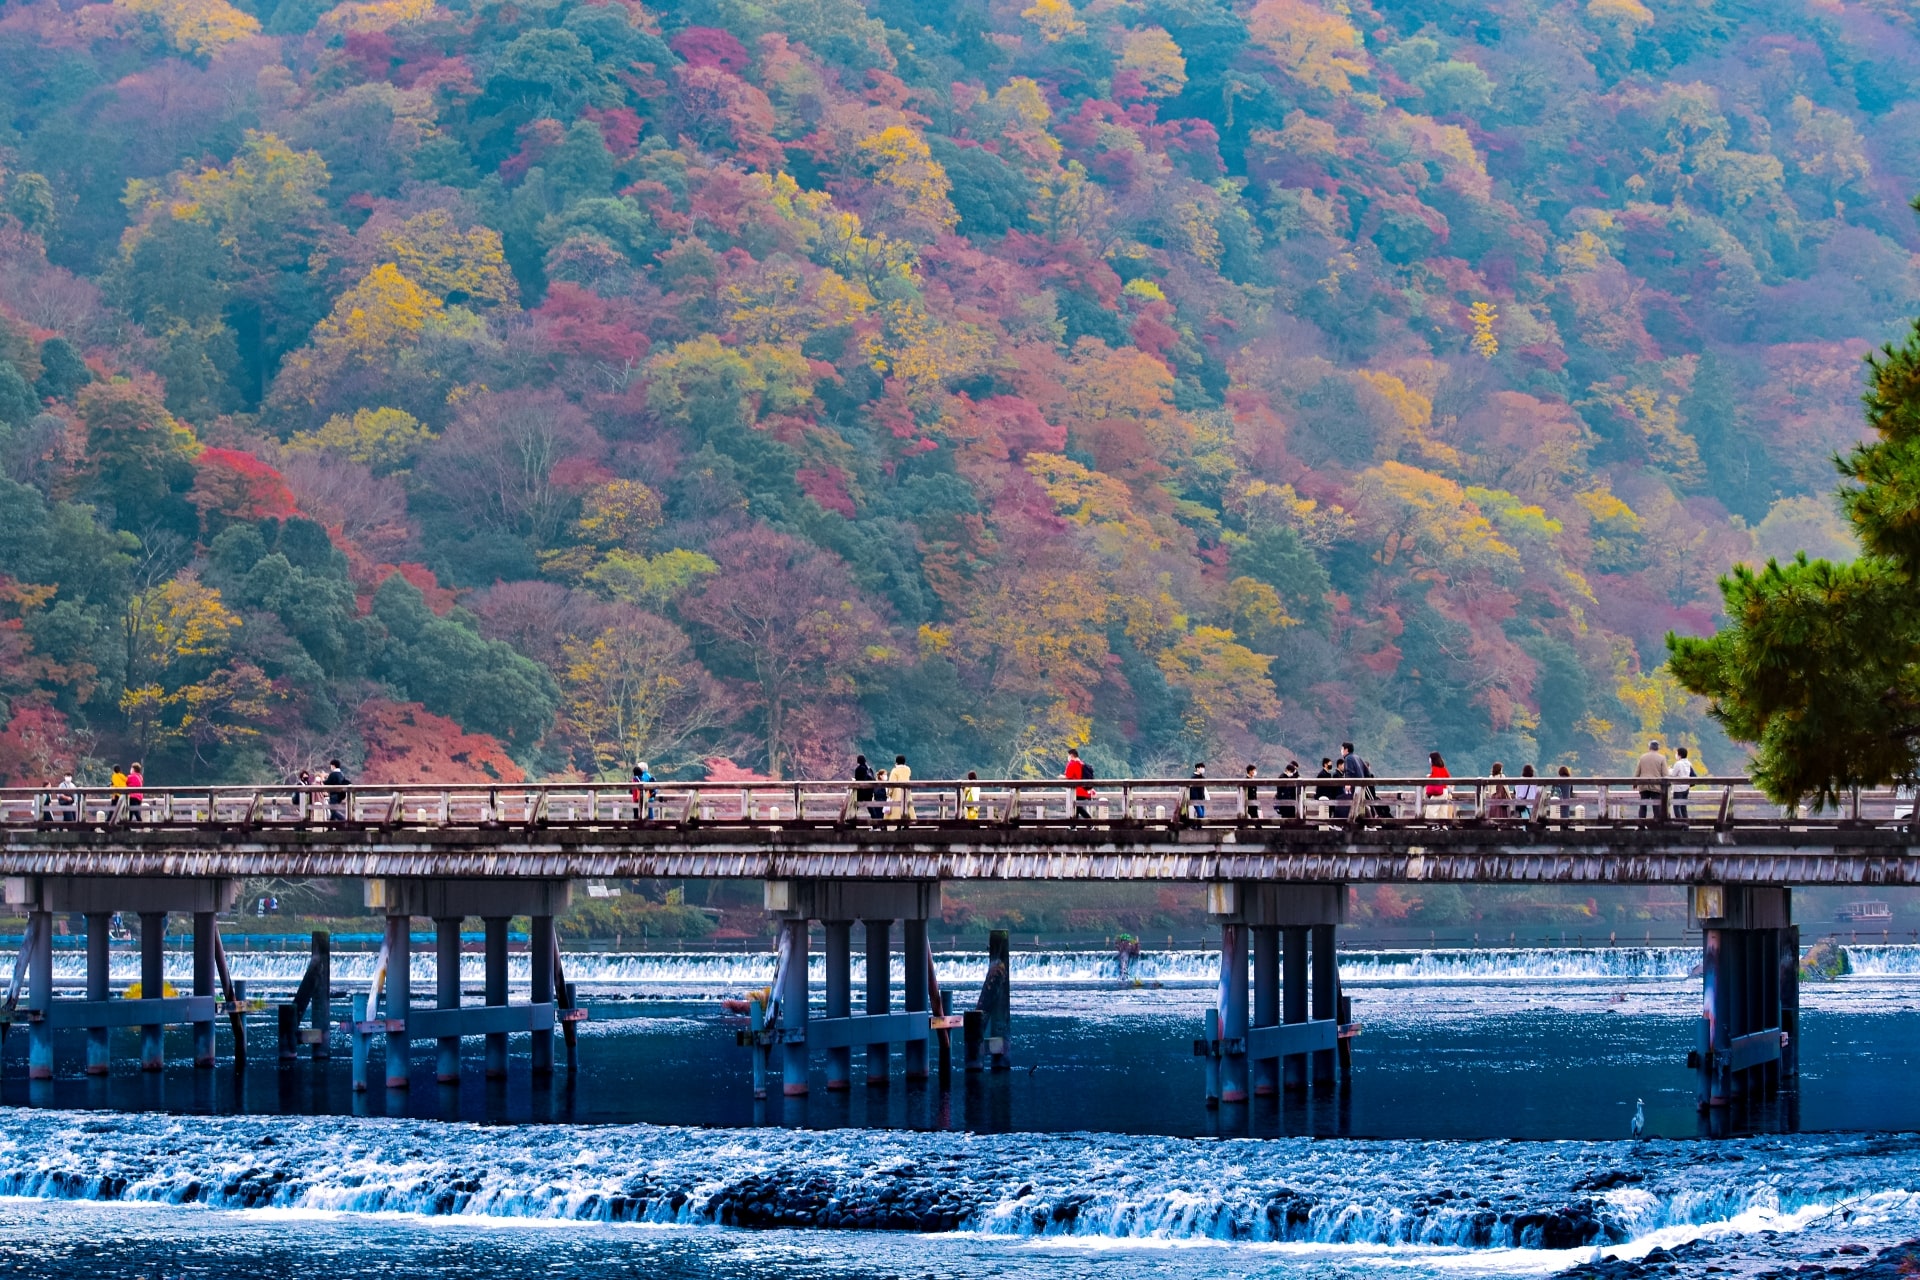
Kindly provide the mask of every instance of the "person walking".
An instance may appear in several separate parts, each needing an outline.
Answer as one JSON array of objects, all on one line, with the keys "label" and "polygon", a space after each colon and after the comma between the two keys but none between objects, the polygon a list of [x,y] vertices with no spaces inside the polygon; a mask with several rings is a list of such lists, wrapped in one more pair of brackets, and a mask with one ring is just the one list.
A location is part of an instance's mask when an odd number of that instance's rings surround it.
[{"label": "person walking", "polygon": [[1298,760],[1289,760],[1281,774],[1281,782],[1275,789],[1275,796],[1277,815],[1282,821],[1297,820],[1301,816],[1299,802],[1301,787],[1296,781],[1300,776]]},{"label": "person walking", "polygon": [[[865,806],[870,820],[877,822],[882,818],[882,810],[877,802],[880,798],[878,789],[871,786],[856,786],[855,799],[857,805]],[[858,754],[852,776],[856,784],[877,782],[877,776],[864,754]]]},{"label": "person walking", "polygon": [[1191,776],[1192,782],[1188,789],[1188,810],[1189,820],[1193,822],[1203,821],[1206,815],[1206,767],[1204,762],[1195,762]]},{"label": "person walking", "polygon": [[967,820],[978,820],[980,816],[980,790],[977,784],[978,776],[976,771],[969,770],[966,776],[967,785],[962,789],[961,800],[963,817]]},{"label": "person walking", "polygon": [[1067,761],[1063,774],[1064,778],[1074,783],[1073,794],[1073,817],[1075,821],[1091,820],[1090,804],[1094,795],[1093,789],[1082,784],[1093,777],[1092,771],[1082,759],[1077,748],[1069,748]]},{"label": "person walking", "polygon": [[1259,797],[1259,787],[1257,783],[1257,766],[1249,762],[1245,767],[1245,774],[1243,813],[1246,820],[1256,822],[1260,820]]},{"label": "person walking", "polygon": [[130,822],[140,822],[142,817],[142,811],[144,776],[141,762],[135,761],[129,765],[126,777],[126,783],[128,799],[128,817]]},{"label": "person walking", "polygon": [[54,821],[68,823],[77,822],[79,814],[79,800],[78,787],[70,772],[63,775],[53,798],[52,811],[50,815]]},{"label": "person walking", "polygon": [[[1450,820],[1454,815],[1450,785],[1443,783],[1428,783],[1424,790],[1424,814],[1427,818]],[[1450,779],[1451,775],[1441,752],[1433,751],[1429,753],[1429,778]]]},{"label": "person walking", "polygon": [[[908,786],[900,785],[891,788],[891,818],[897,822],[910,822],[915,818],[914,805]],[[896,755],[895,762],[887,776],[889,782],[903,784],[911,781],[912,773],[904,755]]]},{"label": "person walking", "polygon": [[647,761],[640,761],[632,768],[630,797],[633,804],[635,821],[652,821],[654,817],[654,793],[650,785],[655,781]]},{"label": "person walking", "polygon": [[323,781],[328,788],[329,814],[333,822],[346,822],[349,817],[349,794],[347,790],[352,784],[339,759],[332,759],[328,773]]},{"label": "person walking", "polygon": [[[1336,763],[1335,772],[1342,777],[1356,780],[1365,777],[1368,771],[1351,742],[1342,742],[1341,753]],[[1361,795],[1363,789],[1355,782],[1342,788],[1341,796],[1350,803],[1335,806],[1334,817],[1343,820],[1348,819],[1353,809],[1352,801]]]},{"label": "person walking", "polygon": [[117,765],[112,768],[110,776],[110,785],[113,793],[109,799],[105,817],[110,821],[119,811],[126,791],[127,779],[126,770]]},{"label": "person walking", "polygon": [[304,827],[309,819],[314,798],[313,791],[313,774],[309,768],[301,768],[296,775],[293,795],[296,825]]},{"label": "person walking", "polygon": [[1639,817],[1642,822],[1652,817],[1664,818],[1664,806],[1661,802],[1663,789],[1660,785],[1645,785],[1648,779],[1659,780],[1665,777],[1667,770],[1667,762],[1661,751],[1659,739],[1649,740],[1648,748],[1637,760],[1634,777],[1642,781],[1639,791],[1640,798]]},{"label": "person walking", "polygon": [[[1699,773],[1689,757],[1688,747],[1677,747],[1676,758],[1667,771],[1669,777],[1679,779],[1690,779]],[[1678,821],[1685,822],[1689,819],[1688,802],[1691,787],[1682,782],[1671,789],[1672,815]]]}]

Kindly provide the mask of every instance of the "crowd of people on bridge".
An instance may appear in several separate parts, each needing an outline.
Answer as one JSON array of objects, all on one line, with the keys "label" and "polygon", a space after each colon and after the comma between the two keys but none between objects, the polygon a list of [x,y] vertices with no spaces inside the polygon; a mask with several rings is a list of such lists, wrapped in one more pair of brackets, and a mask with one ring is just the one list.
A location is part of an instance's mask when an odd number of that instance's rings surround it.
[{"label": "crowd of people on bridge", "polygon": [[[1264,776],[1256,763],[1247,763],[1240,778],[1215,782],[1205,761],[1194,762],[1177,815],[1189,823],[1204,822],[1223,797],[1238,792],[1238,817],[1252,822],[1394,816],[1372,783],[1373,765],[1348,740],[1332,755],[1322,756],[1316,773],[1308,776],[1297,759],[1289,759],[1276,776]],[[1471,792],[1457,789],[1441,751],[1430,753],[1416,816],[1445,820],[1461,816],[1462,799],[1478,794],[1482,817],[1495,821],[1527,821],[1542,817],[1575,818],[1571,767],[1560,765],[1554,778],[1543,777],[1531,762],[1510,776],[1503,761],[1493,761],[1484,776],[1494,781]],[[912,770],[904,753],[877,767],[859,753],[852,768],[849,816],[873,823],[903,824],[917,819]],[[1635,762],[1640,819],[1688,820],[1689,780],[1705,774],[1685,746],[1667,753],[1655,738]],[[114,770],[105,789],[81,787],[70,772],[46,790],[45,811],[48,821],[77,822],[89,806],[141,821],[146,777],[138,761]],[[349,821],[352,780],[337,757],[320,777],[311,769],[300,769],[292,793],[299,821],[321,817],[334,822]],[[1068,749],[1060,777],[1071,789],[1071,821],[1090,822],[1106,818],[1094,769],[1077,747]],[[661,814],[657,780],[645,760],[631,769],[630,798],[635,821],[653,821]],[[959,797],[961,817],[976,821],[986,814],[978,771],[968,771]]]},{"label": "crowd of people on bridge", "polygon": [[[1356,816],[1387,818],[1394,814],[1369,781],[1376,777],[1370,762],[1348,740],[1335,755],[1322,756],[1317,773],[1304,776],[1298,759],[1289,759],[1276,777],[1263,777],[1259,764],[1247,763],[1241,778],[1218,784],[1208,777],[1206,761],[1194,762],[1179,815],[1191,824],[1206,821],[1210,804],[1234,790],[1240,794],[1239,817],[1251,821],[1290,821],[1318,817],[1344,822]],[[1518,775],[1510,775],[1503,761],[1492,761],[1485,776],[1494,780],[1479,796],[1482,817],[1494,821],[1528,821],[1547,816],[1575,818],[1573,770],[1563,763],[1549,779],[1532,763],[1522,765]],[[1690,789],[1684,780],[1704,775],[1686,747],[1677,747],[1670,758],[1655,738],[1635,762],[1641,820],[1664,818],[1686,821]],[[893,767],[876,770],[861,753],[852,768],[854,813],[874,823],[898,823],[914,819],[912,790],[895,784],[913,779],[905,755],[896,755]],[[1458,794],[1441,751],[1429,752],[1426,777],[1433,780],[1420,790],[1418,816],[1432,820],[1459,817],[1464,791]],[[1068,749],[1060,777],[1071,789],[1071,821],[1093,822],[1099,809],[1095,771],[1077,747]],[[962,818],[976,821],[983,815],[978,771],[968,771],[959,799]]]}]

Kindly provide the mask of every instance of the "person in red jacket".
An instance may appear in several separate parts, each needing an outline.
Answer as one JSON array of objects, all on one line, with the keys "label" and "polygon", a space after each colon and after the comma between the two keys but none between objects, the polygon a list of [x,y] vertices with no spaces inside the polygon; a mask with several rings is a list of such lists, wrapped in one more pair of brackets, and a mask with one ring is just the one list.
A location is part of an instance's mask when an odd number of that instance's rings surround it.
[{"label": "person in red jacket", "polygon": [[1094,797],[1094,789],[1083,784],[1093,777],[1092,771],[1081,758],[1077,749],[1070,747],[1063,777],[1077,784],[1074,789],[1074,820],[1092,820],[1089,805]]}]

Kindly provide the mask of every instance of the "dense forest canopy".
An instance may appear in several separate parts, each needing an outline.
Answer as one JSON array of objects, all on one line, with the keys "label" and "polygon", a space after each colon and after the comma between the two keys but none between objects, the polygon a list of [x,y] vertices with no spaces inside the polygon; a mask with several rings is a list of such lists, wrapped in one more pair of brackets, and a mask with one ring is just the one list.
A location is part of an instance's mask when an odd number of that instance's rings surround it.
[{"label": "dense forest canopy", "polygon": [[38,0],[0,11],[0,780],[31,784],[140,757],[151,781],[264,779],[340,755],[368,780],[620,776],[639,758],[660,774],[845,774],[853,751],[908,754],[920,775],[1054,773],[1072,745],[1104,776],[1304,759],[1350,736],[1384,773],[1442,749],[1468,770],[1496,760],[1618,769],[1646,733],[1705,743],[1708,766],[1740,763],[1664,665],[1663,636],[1713,628],[1719,574],[1773,554],[1852,554],[1831,498],[1832,456],[1861,439],[1862,356],[1920,309],[1919,236],[1905,200],[1920,187],[1920,31],[1899,0],[520,0]]}]

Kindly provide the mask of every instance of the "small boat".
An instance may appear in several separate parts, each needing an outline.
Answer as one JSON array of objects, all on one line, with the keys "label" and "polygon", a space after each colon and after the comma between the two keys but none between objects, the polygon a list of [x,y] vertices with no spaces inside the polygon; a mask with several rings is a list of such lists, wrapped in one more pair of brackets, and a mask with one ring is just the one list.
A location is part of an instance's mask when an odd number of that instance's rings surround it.
[{"label": "small boat", "polygon": [[1892,916],[1891,905],[1883,901],[1859,901],[1845,904],[1837,910],[1835,918],[1838,922],[1860,926],[1885,926],[1891,923]]}]

